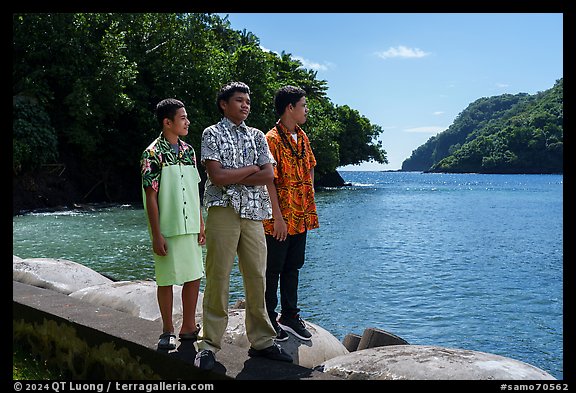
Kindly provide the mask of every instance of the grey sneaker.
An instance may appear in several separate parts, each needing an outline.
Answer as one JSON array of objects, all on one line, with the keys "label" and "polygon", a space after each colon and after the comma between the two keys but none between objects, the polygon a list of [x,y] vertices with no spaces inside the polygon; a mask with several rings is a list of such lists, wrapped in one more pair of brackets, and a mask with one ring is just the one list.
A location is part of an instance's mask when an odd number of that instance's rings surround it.
[{"label": "grey sneaker", "polygon": [[298,314],[293,317],[286,317],[285,318],[283,314],[278,321],[281,328],[294,335],[300,339],[305,341],[311,340],[312,334],[306,329],[305,324]]}]

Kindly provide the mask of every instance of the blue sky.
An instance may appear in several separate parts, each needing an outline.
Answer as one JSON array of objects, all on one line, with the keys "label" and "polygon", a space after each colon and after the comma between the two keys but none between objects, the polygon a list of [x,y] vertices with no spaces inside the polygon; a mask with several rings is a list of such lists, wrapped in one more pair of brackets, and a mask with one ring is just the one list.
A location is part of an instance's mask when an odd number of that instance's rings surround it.
[{"label": "blue sky", "polygon": [[557,79],[563,78],[563,14],[549,13],[232,13],[227,14],[233,29],[250,31],[258,37],[263,48],[278,53],[285,52],[302,61],[305,68],[316,70],[318,79],[326,80],[329,88],[327,94],[333,104],[349,106],[383,128],[380,138],[387,153],[389,164],[364,163],[360,165],[338,168],[346,170],[397,170],[411,153],[431,137],[447,129],[468,105],[479,98],[505,94],[527,93],[532,94],[551,88]]}]

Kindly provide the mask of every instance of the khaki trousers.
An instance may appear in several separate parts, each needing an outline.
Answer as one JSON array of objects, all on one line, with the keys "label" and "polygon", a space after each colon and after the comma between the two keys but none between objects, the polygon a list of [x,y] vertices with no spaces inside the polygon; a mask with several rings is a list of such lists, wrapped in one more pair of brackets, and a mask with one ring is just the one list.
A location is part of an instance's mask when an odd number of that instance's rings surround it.
[{"label": "khaki trousers", "polygon": [[265,235],[262,222],[248,219],[242,219],[232,207],[209,207],[206,222],[206,283],[203,298],[203,310],[202,327],[195,345],[197,350],[208,349],[215,353],[221,349],[221,341],[228,323],[230,274],[237,254],[239,269],[242,275],[245,295],[245,324],[247,337],[253,349],[260,350],[273,345],[276,332],[269,319],[265,305],[266,259],[267,253]]}]

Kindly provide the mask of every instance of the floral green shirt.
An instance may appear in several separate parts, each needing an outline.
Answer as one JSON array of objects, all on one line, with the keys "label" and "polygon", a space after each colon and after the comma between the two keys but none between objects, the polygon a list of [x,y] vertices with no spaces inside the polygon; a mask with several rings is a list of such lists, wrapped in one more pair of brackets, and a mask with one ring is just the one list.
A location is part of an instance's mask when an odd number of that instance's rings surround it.
[{"label": "floral green shirt", "polygon": [[198,185],[200,178],[197,168],[195,152],[191,145],[179,139],[178,144],[178,152],[174,151],[168,140],[162,134],[144,150],[141,159],[142,189],[142,197],[146,211],[146,198],[145,189],[150,186],[158,193],[159,216],[161,233],[166,237],[200,232],[200,201]]}]

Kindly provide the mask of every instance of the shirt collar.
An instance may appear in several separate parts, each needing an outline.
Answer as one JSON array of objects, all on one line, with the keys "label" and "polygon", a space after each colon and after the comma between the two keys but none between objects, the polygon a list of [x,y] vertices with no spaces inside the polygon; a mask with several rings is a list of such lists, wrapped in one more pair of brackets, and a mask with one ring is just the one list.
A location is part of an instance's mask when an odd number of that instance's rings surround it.
[{"label": "shirt collar", "polygon": [[[277,122],[277,127],[276,127],[279,132],[282,132],[287,135],[291,135],[291,133],[283,123],[280,121]],[[296,125],[295,128],[296,134],[299,134],[303,131],[302,130],[299,125]]]},{"label": "shirt collar", "polygon": [[234,123],[229,119],[225,117],[224,116],[221,120],[221,124],[225,127],[231,130],[242,130],[246,132],[247,130],[247,126],[243,120],[240,124],[241,125],[237,125]]},{"label": "shirt collar", "polygon": [[[172,148],[172,146],[168,140],[161,131],[159,138],[159,143],[162,148],[162,149],[166,149],[171,150]],[[180,138],[178,138],[177,143],[179,147],[179,150],[183,150],[184,149],[181,141]]]}]

